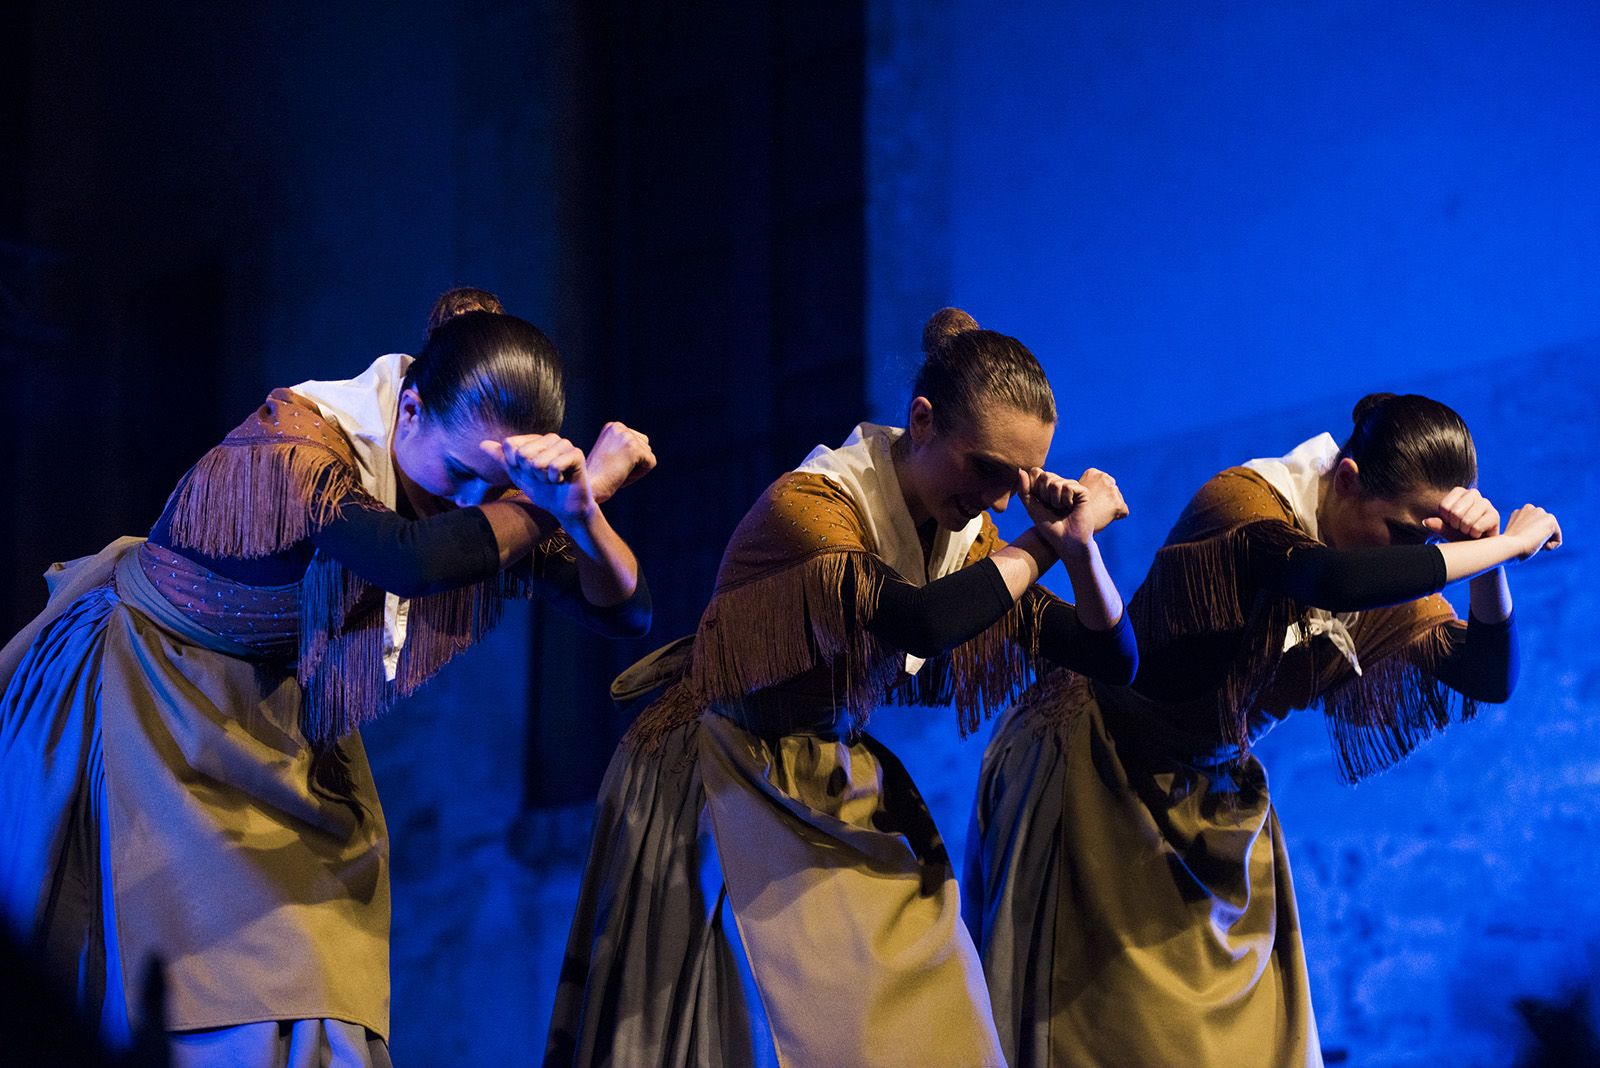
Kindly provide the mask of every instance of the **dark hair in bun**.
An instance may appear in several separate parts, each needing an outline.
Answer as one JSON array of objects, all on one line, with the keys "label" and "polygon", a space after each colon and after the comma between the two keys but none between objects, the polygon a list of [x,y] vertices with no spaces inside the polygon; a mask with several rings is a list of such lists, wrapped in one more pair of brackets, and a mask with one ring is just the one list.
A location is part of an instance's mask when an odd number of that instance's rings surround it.
[{"label": "dark hair in bun", "polygon": [[500,299],[494,294],[485,290],[471,287],[457,287],[447,291],[437,299],[428,317],[427,326],[429,334],[451,318],[472,311],[481,311],[504,315],[505,309]]},{"label": "dark hair in bun", "polygon": [[1037,359],[1019,340],[997,332],[981,329],[972,316],[958,308],[943,308],[930,317],[923,330],[924,361],[913,382],[913,396],[925,396],[933,406],[935,422],[945,426],[970,423],[984,406],[998,403],[1035,416],[1043,423],[1053,424],[1058,416],[1049,382]]},{"label": "dark hair in bun", "polygon": [[483,310],[463,310],[447,316],[431,327],[426,344],[408,369],[402,387],[416,389],[429,416],[455,428],[474,418],[512,433],[553,433],[559,429],[564,417],[564,379],[561,359],[552,341],[535,326],[517,317]]},{"label": "dark hair in bun", "polygon": [[1341,456],[1355,461],[1364,493],[1391,499],[1423,486],[1440,489],[1474,485],[1478,481],[1475,448],[1467,425],[1452,408],[1424,396],[1372,393],[1360,399],[1352,410],[1353,430],[1341,449]]}]

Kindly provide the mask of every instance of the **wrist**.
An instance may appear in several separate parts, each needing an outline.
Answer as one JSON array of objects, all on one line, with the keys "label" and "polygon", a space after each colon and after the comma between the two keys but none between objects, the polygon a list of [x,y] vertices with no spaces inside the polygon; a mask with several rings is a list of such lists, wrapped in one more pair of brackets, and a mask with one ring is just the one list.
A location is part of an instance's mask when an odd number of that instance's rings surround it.
[{"label": "wrist", "polygon": [[1012,544],[1032,557],[1041,576],[1057,562],[1058,555],[1053,544],[1035,528],[1028,528]]},{"label": "wrist", "polygon": [[1095,556],[1096,544],[1092,534],[1084,541],[1062,538],[1053,547],[1057,555],[1065,566],[1072,567],[1090,562]]},{"label": "wrist", "polygon": [[590,500],[581,505],[557,514],[557,518],[562,526],[570,531],[575,528],[587,530],[595,525],[601,518],[600,501],[592,496]]}]

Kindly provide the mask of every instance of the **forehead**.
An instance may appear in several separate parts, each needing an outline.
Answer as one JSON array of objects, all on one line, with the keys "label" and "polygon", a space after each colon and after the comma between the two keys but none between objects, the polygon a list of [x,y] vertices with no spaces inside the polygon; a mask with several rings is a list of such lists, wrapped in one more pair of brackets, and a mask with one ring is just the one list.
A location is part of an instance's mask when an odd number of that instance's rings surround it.
[{"label": "forehead", "polygon": [[964,429],[963,444],[969,450],[1020,468],[1043,466],[1047,457],[1055,425],[1044,423],[1036,416],[1006,405],[998,404],[981,407]]},{"label": "forehead", "polygon": [[483,451],[480,444],[485,440],[499,441],[508,436],[508,432],[501,428],[476,419],[470,419],[455,425],[437,424],[435,430],[435,443],[441,456],[485,477],[504,476],[503,468]]},{"label": "forehead", "polygon": [[1370,512],[1384,518],[1392,518],[1400,521],[1419,523],[1424,519],[1435,516],[1447,490],[1428,487],[1418,487],[1391,498],[1376,497],[1368,498],[1365,503]]}]

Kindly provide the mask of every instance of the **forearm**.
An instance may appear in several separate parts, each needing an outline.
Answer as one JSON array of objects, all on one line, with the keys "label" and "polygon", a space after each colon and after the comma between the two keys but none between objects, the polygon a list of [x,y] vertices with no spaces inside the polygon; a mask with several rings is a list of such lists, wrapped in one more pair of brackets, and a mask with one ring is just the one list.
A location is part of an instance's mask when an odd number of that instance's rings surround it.
[{"label": "forearm", "polygon": [[1437,545],[1410,545],[1335,549],[1324,546],[1297,548],[1284,559],[1266,559],[1260,569],[1263,585],[1272,592],[1292,598],[1298,603],[1337,612],[1360,611],[1411,601],[1438,591],[1448,582],[1445,558]]},{"label": "forearm", "polygon": [[993,561],[1001,576],[1011,601],[1015,603],[1055,562],[1057,556],[1035,529],[1029,528],[1015,540],[990,555],[987,559]]},{"label": "forearm", "polygon": [[1481,538],[1443,543],[1437,546],[1445,560],[1447,584],[1481,575],[1519,557],[1523,550],[1519,542],[1503,533]]},{"label": "forearm", "polygon": [[553,518],[524,499],[495,501],[482,505],[481,509],[494,534],[501,568],[504,569],[527,556],[537,544],[554,534],[558,527]]},{"label": "forearm", "polygon": [[1073,589],[1077,617],[1084,626],[1093,631],[1106,631],[1116,626],[1123,616],[1123,603],[1119,592],[1105,566],[1096,542],[1091,538],[1079,551],[1064,555],[1061,559]]},{"label": "forearm", "polygon": [[1486,623],[1497,623],[1507,620],[1512,612],[1513,605],[1505,570],[1502,565],[1475,576],[1469,584],[1470,617]]},{"label": "forearm", "polygon": [[632,550],[610,526],[602,511],[596,506],[586,515],[562,524],[577,551],[577,569],[580,590],[585,601],[597,607],[608,607],[622,603],[632,596],[638,583],[638,564]]},{"label": "forearm", "polygon": [[477,508],[458,509],[423,519],[412,519],[355,502],[344,505],[338,516],[310,538],[310,545],[377,587],[404,597],[424,596],[488,579],[504,567],[504,547],[489,514]]},{"label": "forearm", "polygon": [[1061,602],[1053,602],[1047,606],[1038,624],[1041,628],[1038,645],[1041,654],[1051,660],[1081,674],[1117,685],[1128,685],[1137,673],[1138,655],[1134,632],[1125,615],[1108,629],[1094,628],[1085,625],[1081,609]]}]

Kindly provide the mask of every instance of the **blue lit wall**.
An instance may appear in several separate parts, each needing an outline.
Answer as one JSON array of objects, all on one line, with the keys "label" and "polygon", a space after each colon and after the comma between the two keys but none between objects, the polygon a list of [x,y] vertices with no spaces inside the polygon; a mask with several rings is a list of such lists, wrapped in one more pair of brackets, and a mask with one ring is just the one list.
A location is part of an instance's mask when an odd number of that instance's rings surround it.
[{"label": "blue lit wall", "polygon": [[[1322,429],[1343,437],[1353,400],[1372,389],[1426,392],[1459,407],[1478,437],[1484,490],[1506,510],[1531,499],[1563,518],[1572,544],[1511,574],[1525,656],[1516,698],[1426,746],[1405,765],[1355,790],[1337,784],[1319,715],[1303,713],[1262,745],[1294,863],[1318,1018],[1330,1063],[1395,1066],[1510,1064],[1536,1045],[1516,1002],[1573,1005],[1596,986],[1600,917],[1592,889],[1600,875],[1600,656],[1585,638],[1600,578],[1586,542],[1600,499],[1591,457],[1600,445],[1600,140],[1599,19],[1589,4],[1075,4],[950,2],[933,25],[917,4],[875,3],[869,127],[872,400],[880,417],[901,411],[922,317],[948,302],[1027,342],[1050,370],[1064,414],[1051,459],[1065,471],[1100,465],[1117,473],[1133,513],[1103,540],[1114,576],[1130,592],[1187,496],[1213,471],[1256,455],[1277,455]],[[963,840],[981,742],[955,743],[950,717],[889,714],[875,723],[924,786],[954,852]]]},{"label": "blue lit wall", "polygon": [[[1313,2],[1300,4],[1012,3],[949,0],[938,30],[924,26],[920,6],[879,3],[878,28],[903,40],[878,47],[873,146],[898,166],[877,170],[875,214],[899,219],[873,249],[907,276],[938,279],[944,296],[1027,342],[1051,366],[1067,413],[1059,445],[1069,450],[1224,422],[1323,394],[1357,393],[1393,373],[1440,371],[1600,335],[1600,137],[1599,18],[1591,4]],[[874,327],[875,401],[891,410],[903,403],[897,355],[914,346],[918,308],[878,289],[873,313],[902,325]],[[895,141],[915,129],[914,154]]]}]

